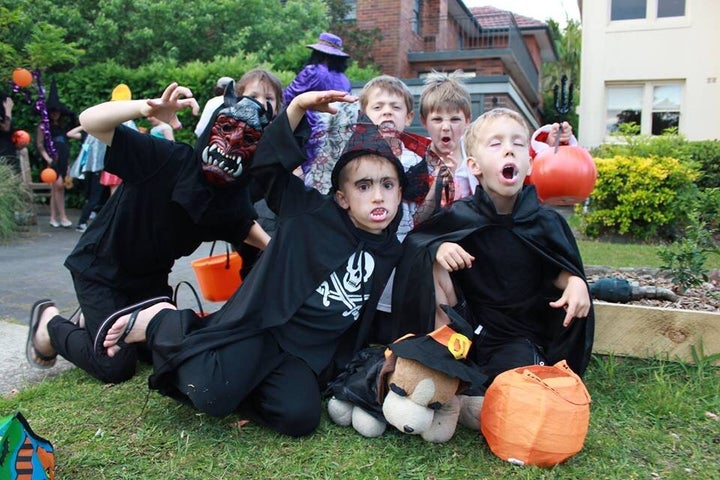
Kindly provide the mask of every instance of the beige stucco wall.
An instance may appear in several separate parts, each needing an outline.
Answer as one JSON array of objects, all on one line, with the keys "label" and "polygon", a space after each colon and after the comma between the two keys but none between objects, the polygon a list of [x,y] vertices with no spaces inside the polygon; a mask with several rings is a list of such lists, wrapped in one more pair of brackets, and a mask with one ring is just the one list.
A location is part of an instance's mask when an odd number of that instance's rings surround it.
[{"label": "beige stucco wall", "polygon": [[[650,81],[654,82],[671,81],[684,84],[680,121],[680,133],[692,140],[720,139],[720,0],[686,0],[686,16],[681,18],[647,19],[610,22],[610,0],[587,0],[582,2],[582,26],[581,103],[577,109],[580,117],[579,142],[586,147],[597,146],[605,141],[606,84],[614,82]],[[656,0],[648,0],[651,13],[656,11]]]}]

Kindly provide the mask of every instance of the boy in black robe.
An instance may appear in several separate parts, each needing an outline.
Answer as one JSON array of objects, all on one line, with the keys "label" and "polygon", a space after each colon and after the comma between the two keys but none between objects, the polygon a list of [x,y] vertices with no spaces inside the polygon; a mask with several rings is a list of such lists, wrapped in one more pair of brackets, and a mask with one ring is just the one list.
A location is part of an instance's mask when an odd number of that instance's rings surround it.
[{"label": "boy in black robe", "polygon": [[309,108],[335,113],[330,102],[351,102],[357,99],[341,91],[308,92],[295,98],[285,111],[264,132],[251,170],[255,179],[264,189],[267,203],[278,216],[278,229],[267,249],[239,289],[218,312],[201,319],[192,310],[176,310],[172,304],[162,303],[107,321],[96,338],[96,349],[113,357],[128,344],[145,340],[153,355],[154,370],[149,387],[188,402],[201,411],[216,416],[228,415],[242,405],[250,408],[254,416],[277,432],[293,436],[309,435],[318,425],[321,414],[321,378],[337,364],[341,365],[366,343],[378,298],[401,252],[396,233],[402,189],[405,183],[404,169],[388,142],[374,124],[359,124],[332,172],[332,193],[327,195],[305,187],[303,181],[291,172],[304,161],[304,144],[310,129],[303,113]]},{"label": "boy in black robe", "polygon": [[533,185],[522,186],[532,166],[528,150],[528,129],[522,117],[512,110],[498,108],[485,113],[472,123],[465,136],[469,170],[481,183],[474,195],[455,202],[449,209],[440,211],[409,234],[404,243],[404,254],[396,275],[393,303],[399,306],[394,317],[397,336],[410,332],[424,334],[449,321],[439,305],[452,305],[467,317],[475,330],[471,357],[488,380],[484,387],[463,393],[468,396],[483,396],[486,388],[498,373],[520,366],[545,363],[554,364],[564,358],[575,372],[582,375],[590,358],[594,327],[591,301],[578,248],[570,228],[558,212],[540,205]]},{"label": "boy in black robe", "polygon": [[54,365],[58,354],[103,382],[114,383],[125,381],[134,375],[141,345],[128,348],[113,358],[93,354],[93,343],[100,326],[109,316],[125,309],[169,300],[172,290],[168,283],[168,277],[176,259],[189,255],[204,241],[221,240],[237,245],[247,241],[262,249],[270,238],[255,221],[256,215],[250,202],[248,170],[263,129],[272,118],[271,104],[248,97],[237,97],[232,85],[226,90],[225,103],[217,109],[212,120],[195,147],[146,135],[122,125],[126,120],[151,115],[176,126],[179,122],[175,113],[182,108],[197,108],[197,103],[187,88],[172,83],[158,99],[112,101],[93,106],[83,112],[80,117],[83,128],[108,146],[104,169],[121,177],[123,181],[82,237],[64,263],[71,273],[82,314],[76,314],[74,319],[65,319],[50,299],[39,300],[32,308],[26,351],[27,360],[34,366],[48,368]]}]

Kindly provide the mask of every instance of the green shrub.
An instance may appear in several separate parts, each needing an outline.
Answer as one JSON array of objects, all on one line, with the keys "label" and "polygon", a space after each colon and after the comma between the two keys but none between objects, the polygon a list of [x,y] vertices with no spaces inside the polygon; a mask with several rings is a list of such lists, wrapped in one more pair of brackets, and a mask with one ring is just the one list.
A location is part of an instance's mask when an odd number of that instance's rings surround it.
[{"label": "green shrub", "polygon": [[611,158],[595,158],[598,174],[596,185],[591,196],[587,212],[581,214],[582,223],[581,228],[590,238],[605,234],[628,235],[635,239],[646,240],[658,238],[672,239],[687,224],[690,207],[697,194],[697,188],[693,182],[698,176],[696,170],[674,158],[653,156],[645,158],[634,156],[615,156]]},{"label": "green shrub", "polygon": [[710,141],[696,141],[687,143],[687,153],[689,158],[698,166],[699,176],[696,182],[699,188],[711,188],[720,186],[720,140],[714,140]]},{"label": "green shrub", "polygon": [[684,236],[668,246],[664,246],[659,249],[658,254],[663,263],[661,268],[668,270],[672,273],[672,281],[682,293],[688,288],[699,285],[708,280],[708,268],[705,267],[709,254],[713,252],[718,253],[719,249],[714,245],[713,236],[715,230],[702,220],[702,216],[698,208],[693,208],[690,214],[689,224]]},{"label": "green shrub", "polygon": [[698,141],[688,141],[683,136],[676,134],[665,134],[660,136],[632,135],[629,128],[623,128],[625,135],[620,135],[623,143],[610,143],[604,144],[590,151],[591,155],[595,158],[608,158],[616,156],[630,156],[647,157],[654,156],[675,158],[697,170],[698,176],[695,181],[699,188],[712,188],[720,185],[720,140]]},{"label": "green shrub", "polygon": [[0,241],[6,241],[14,238],[19,228],[19,224],[27,220],[23,217],[29,216],[31,197],[30,193],[22,186],[20,175],[11,166],[0,160]]}]

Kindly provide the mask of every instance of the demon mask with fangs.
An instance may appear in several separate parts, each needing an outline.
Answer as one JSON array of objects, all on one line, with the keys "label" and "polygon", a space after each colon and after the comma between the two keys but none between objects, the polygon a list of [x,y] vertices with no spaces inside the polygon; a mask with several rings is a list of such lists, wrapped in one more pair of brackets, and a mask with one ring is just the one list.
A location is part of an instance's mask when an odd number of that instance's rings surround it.
[{"label": "demon mask with fangs", "polygon": [[217,109],[212,120],[197,142],[196,148],[201,160],[203,173],[208,182],[215,185],[225,185],[239,180],[243,174],[249,167],[264,128],[268,125],[272,116],[272,109],[269,103],[265,108],[253,98],[242,96],[237,98],[234,88],[234,82],[230,82],[226,87],[223,105]]}]

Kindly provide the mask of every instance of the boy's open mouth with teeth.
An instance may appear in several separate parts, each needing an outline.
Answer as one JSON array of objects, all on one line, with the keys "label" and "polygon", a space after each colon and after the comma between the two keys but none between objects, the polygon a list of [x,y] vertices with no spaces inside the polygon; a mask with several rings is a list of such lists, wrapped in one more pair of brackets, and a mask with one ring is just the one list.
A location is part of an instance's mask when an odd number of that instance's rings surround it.
[{"label": "boy's open mouth with teeth", "polygon": [[510,180],[515,178],[518,174],[518,170],[516,166],[512,164],[508,164],[503,167],[502,172],[502,176],[506,179]]}]

